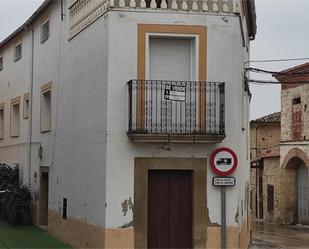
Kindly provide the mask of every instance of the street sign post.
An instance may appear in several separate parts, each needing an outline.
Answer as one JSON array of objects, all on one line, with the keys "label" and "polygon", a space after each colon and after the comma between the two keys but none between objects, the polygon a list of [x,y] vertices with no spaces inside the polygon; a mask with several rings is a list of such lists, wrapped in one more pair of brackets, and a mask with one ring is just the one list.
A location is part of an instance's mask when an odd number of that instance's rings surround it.
[{"label": "street sign post", "polygon": [[236,154],[233,150],[225,147],[217,148],[211,155],[210,160],[210,165],[214,173],[220,177],[213,177],[213,186],[217,186],[221,188],[221,248],[226,249],[226,187],[235,186],[236,182],[235,177],[227,177],[232,174],[233,174],[237,167],[238,161]]}]

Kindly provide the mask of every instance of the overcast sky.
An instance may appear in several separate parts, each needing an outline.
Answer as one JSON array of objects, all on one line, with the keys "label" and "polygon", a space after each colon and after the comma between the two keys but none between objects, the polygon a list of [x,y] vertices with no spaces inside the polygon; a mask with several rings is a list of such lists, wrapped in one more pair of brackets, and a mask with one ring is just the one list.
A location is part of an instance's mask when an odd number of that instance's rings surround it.
[{"label": "overcast sky", "polygon": [[[291,58],[300,58],[309,57],[309,0],[256,0],[256,5],[258,32],[256,38],[251,44],[251,60],[261,60]],[[0,0],[0,40],[2,40],[22,24],[44,0]],[[276,111],[280,111],[280,86],[259,86],[251,85],[251,90],[253,95],[251,105],[251,118],[253,119]],[[309,61],[278,62],[266,63],[251,63],[251,67],[255,67],[277,71]],[[251,77],[262,79],[266,78],[262,75],[251,75]]]}]

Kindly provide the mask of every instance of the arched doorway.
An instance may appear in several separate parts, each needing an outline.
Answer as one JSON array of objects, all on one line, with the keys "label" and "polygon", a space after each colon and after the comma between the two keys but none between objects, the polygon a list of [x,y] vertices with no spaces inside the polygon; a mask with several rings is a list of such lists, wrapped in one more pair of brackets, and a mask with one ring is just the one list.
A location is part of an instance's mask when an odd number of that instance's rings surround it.
[{"label": "arched doorway", "polygon": [[284,198],[285,208],[285,219],[293,223],[309,225],[309,177],[308,172],[309,160],[306,154],[300,149],[295,148],[290,150],[286,156],[282,166],[285,171],[285,177],[283,182],[282,182],[285,186],[283,194]]}]

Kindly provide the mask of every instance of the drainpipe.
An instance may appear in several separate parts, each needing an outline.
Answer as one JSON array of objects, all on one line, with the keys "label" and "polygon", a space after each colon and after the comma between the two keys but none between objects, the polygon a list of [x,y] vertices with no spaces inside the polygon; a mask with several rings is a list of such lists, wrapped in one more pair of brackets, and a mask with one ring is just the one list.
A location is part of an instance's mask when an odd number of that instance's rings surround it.
[{"label": "drainpipe", "polygon": [[34,70],[34,32],[33,28],[30,28],[26,27],[25,29],[29,31],[31,31],[31,63],[30,76],[30,94],[29,99],[30,97],[29,106],[29,116],[28,135],[28,185],[31,186],[31,172],[32,154],[31,156],[32,148],[32,123],[33,97],[33,84],[34,78],[33,80]]}]

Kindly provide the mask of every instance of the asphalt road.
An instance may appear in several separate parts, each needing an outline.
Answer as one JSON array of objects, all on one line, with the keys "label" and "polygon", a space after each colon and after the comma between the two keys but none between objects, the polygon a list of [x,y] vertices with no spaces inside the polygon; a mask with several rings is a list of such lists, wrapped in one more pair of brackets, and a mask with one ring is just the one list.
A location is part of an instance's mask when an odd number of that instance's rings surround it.
[{"label": "asphalt road", "polygon": [[297,225],[293,226],[269,225],[265,225],[261,222],[257,222],[253,224],[252,244],[250,249],[303,249],[309,249],[309,227],[301,226]]}]

